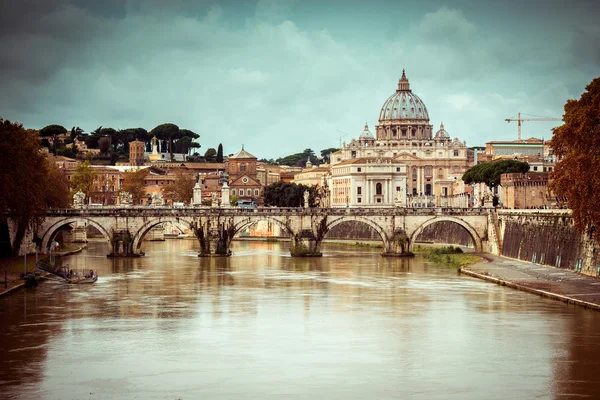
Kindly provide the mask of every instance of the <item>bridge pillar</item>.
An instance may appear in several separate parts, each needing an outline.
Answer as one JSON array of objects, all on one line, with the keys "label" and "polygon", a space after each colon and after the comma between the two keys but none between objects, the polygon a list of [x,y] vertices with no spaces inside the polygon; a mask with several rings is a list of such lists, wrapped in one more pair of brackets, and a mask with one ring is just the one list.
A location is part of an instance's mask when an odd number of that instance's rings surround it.
[{"label": "bridge pillar", "polygon": [[390,237],[386,238],[385,243],[385,248],[383,253],[382,251],[382,256],[387,257],[409,257],[415,255],[410,250],[410,240],[408,236],[405,232],[401,231],[396,231],[390,239]]},{"label": "bridge pillar", "polygon": [[291,252],[292,257],[321,257],[322,255],[320,248],[321,244],[321,240],[317,240],[310,230],[304,230],[299,233],[292,236],[291,241],[290,254]]},{"label": "bridge pillar", "polygon": [[108,254],[107,257],[139,257],[144,255],[144,253],[135,253],[133,246],[133,237],[129,230],[123,229],[125,230],[112,230],[110,240],[111,249],[111,253]]},{"label": "bridge pillar", "polygon": [[202,224],[197,224],[192,227],[200,245],[200,251],[198,255],[200,257],[224,257],[231,256],[232,253],[230,249],[231,241],[235,233],[233,224],[228,224],[216,222],[212,227],[209,219]]}]

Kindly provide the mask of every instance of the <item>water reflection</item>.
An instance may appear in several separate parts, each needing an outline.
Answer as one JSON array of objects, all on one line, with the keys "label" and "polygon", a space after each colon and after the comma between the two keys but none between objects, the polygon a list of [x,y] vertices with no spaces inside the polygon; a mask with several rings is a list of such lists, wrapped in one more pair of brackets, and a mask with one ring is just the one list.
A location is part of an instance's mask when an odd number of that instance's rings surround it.
[{"label": "water reflection", "polygon": [[455,270],[418,260],[381,258],[377,249],[326,245],[324,258],[290,258],[286,244],[236,242],[232,258],[197,258],[197,245],[192,239],[144,243],[145,259],[107,259],[105,243],[91,243],[88,250],[71,258],[71,266],[97,269],[101,279],[93,286],[69,286],[51,282],[0,299],[0,352],[0,389],[6,398],[79,398],[95,396],[99,398],[238,398],[284,396],[288,398],[477,398],[578,398],[599,396],[597,370],[600,315],[458,275]]}]

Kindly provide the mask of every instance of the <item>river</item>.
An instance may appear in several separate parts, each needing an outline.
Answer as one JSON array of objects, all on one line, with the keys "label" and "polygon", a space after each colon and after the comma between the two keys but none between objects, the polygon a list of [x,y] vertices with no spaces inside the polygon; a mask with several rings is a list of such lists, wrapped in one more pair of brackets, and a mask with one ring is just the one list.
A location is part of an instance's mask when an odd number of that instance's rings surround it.
[{"label": "river", "polygon": [[600,314],[460,275],[456,270],[421,259],[383,259],[377,249],[325,244],[323,258],[290,258],[287,243],[234,242],[232,258],[198,258],[195,240],[169,240],[142,244],[147,257],[135,259],[107,259],[108,245],[92,241],[87,249],[65,261],[78,268],[96,269],[101,277],[95,285],[67,285],[52,281],[0,298],[0,397],[4,399],[308,399],[567,399],[600,398]]}]

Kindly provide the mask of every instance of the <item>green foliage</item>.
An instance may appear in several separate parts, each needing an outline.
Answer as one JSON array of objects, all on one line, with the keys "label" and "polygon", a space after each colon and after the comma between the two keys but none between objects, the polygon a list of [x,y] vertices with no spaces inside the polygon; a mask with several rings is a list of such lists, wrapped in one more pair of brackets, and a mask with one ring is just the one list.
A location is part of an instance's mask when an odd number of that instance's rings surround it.
[{"label": "green foliage", "polygon": [[284,182],[280,181],[267,186],[264,190],[264,204],[267,206],[290,207],[302,207],[304,203],[304,192],[309,191],[309,207],[316,207],[318,196],[318,188],[316,185],[311,187],[294,183]]},{"label": "green foliage", "polygon": [[230,197],[230,205],[235,206],[239,205],[238,204],[239,198],[237,195],[234,195]]},{"label": "green foliage", "polygon": [[68,131],[63,127],[64,126],[52,124],[54,125],[49,125],[43,128],[39,131],[39,135],[42,137],[55,137],[58,135],[64,134]]},{"label": "green foliage", "polygon": [[222,163],[223,161],[223,147],[221,143],[218,146],[216,160],[217,163]]},{"label": "green foliage", "polygon": [[150,135],[155,136],[160,140],[168,141],[169,145],[170,160],[173,161],[173,140],[180,138],[182,134],[179,127],[172,123],[166,123],[157,126],[151,130]]},{"label": "green foliage", "polygon": [[515,160],[501,160],[503,161],[491,162],[485,162],[474,166],[465,172],[462,178],[466,184],[477,183],[484,183],[489,187],[499,186],[500,184],[501,175],[505,173],[525,173],[529,171],[529,165],[528,163]]},{"label": "green foliage", "polygon": [[207,162],[215,162],[217,154],[217,153],[216,149],[212,148],[208,148],[204,155],[204,156]]},{"label": "green foliage", "polygon": [[319,162],[315,155],[313,149],[306,149],[301,153],[297,153],[281,158],[277,159],[276,162],[281,165],[296,166],[302,166],[306,165],[307,160],[310,159],[311,163],[315,165]]}]

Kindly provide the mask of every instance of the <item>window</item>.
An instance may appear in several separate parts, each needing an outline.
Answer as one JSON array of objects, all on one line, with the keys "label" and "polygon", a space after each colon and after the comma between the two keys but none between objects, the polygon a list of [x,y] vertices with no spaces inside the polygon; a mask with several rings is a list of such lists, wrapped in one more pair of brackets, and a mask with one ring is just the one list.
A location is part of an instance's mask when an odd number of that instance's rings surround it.
[{"label": "window", "polygon": [[537,171],[538,169],[537,165],[536,167],[535,165],[533,168],[534,171]]},{"label": "window", "polygon": [[360,200],[363,200],[359,197],[357,200],[358,204],[359,203],[363,202]]},{"label": "window", "polygon": [[352,151],[351,154],[351,158],[356,158],[356,153],[357,155],[356,151]]},{"label": "window", "polygon": [[425,175],[427,176],[431,176],[431,168],[429,167],[428,166],[425,170]]},{"label": "window", "polygon": [[236,189],[232,189],[232,195],[235,196],[236,194]]},{"label": "window", "polygon": [[396,172],[400,172],[400,167],[396,167]]},{"label": "window", "polygon": [[357,170],[357,172],[361,172],[361,167],[358,167]]},{"label": "window", "polygon": [[459,151],[458,150],[454,150],[453,155],[454,153],[455,158],[457,156],[459,156]]},{"label": "window", "polygon": [[377,203],[381,203],[381,198],[377,198]]},{"label": "window", "polygon": [[244,196],[244,189],[239,189],[239,196]]},{"label": "window", "polygon": [[416,168],[413,168],[412,175],[413,179],[416,179],[417,177],[417,172]]},{"label": "window", "polygon": [[382,193],[382,185],[381,183],[377,183],[376,186],[376,193],[377,195],[381,195]]},{"label": "window", "polygon": [[357,187],[357,195],[361,195],[362,193],[362,187]]},{"label": "window", "polygon": [[439,168],[438,171],[438,178],[443,178],[443,172],[442,168]]},{"label": "window", "polygon": [[245,163],[241,163],[240,166],[240,172],[245,172],[246,170],[246,165]]},{"label": "window", "polygon": [[402,132],[402,136],[405,137],[406,137],[406,130],[403,129]]},{"label": "window", "polygon": [[396,187],[396,192],[398,192],[402,189],[400,187]]},{"label": "window", "polygon": [[453,172],[456,173],[460,170],[459,169],[456,165],[454,168],[453,166]]}]

